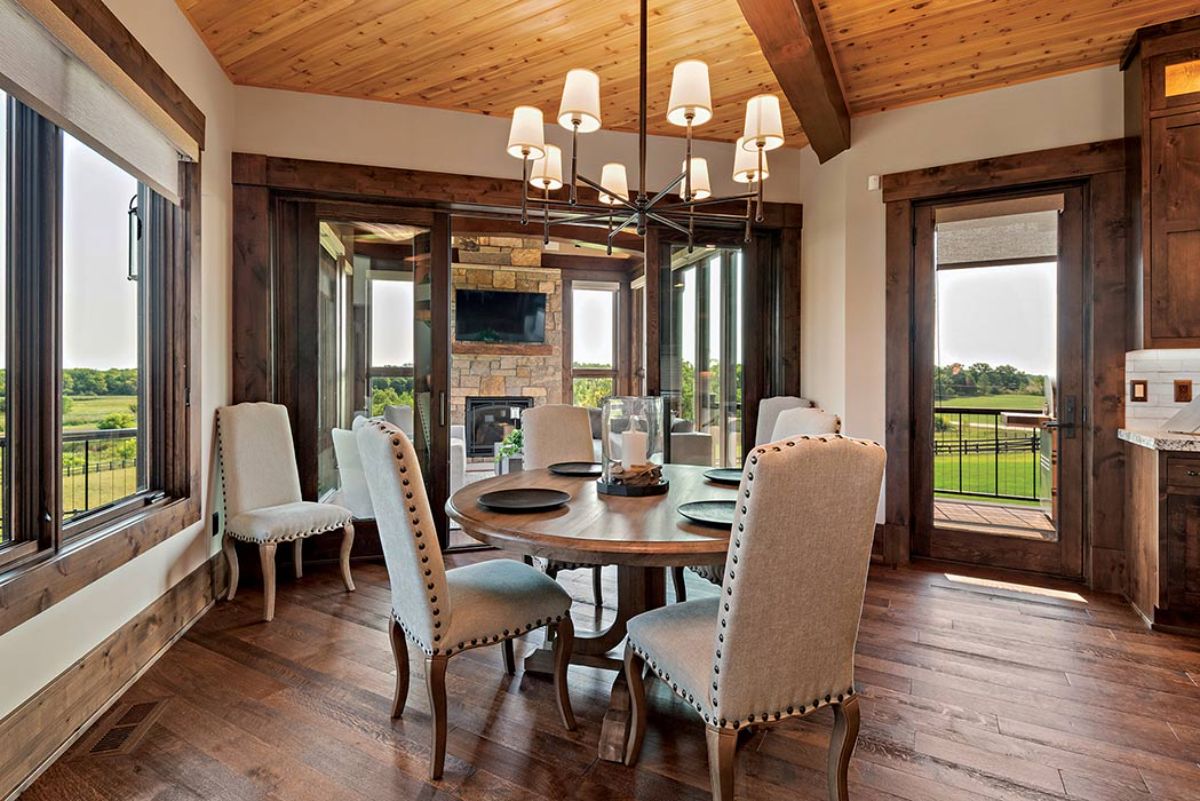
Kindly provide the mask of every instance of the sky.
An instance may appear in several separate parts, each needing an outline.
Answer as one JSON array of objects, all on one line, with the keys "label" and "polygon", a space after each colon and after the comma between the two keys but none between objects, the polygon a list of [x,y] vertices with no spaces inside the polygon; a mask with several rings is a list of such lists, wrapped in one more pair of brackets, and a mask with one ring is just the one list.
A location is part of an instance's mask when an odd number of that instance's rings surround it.
[{"label": "sky", "polygon": [[414,313],[413,284],[411,280],[374,279],[371,283],[371,358],[374,366],[402,366],[414,364],[413,345],[413,317]]},{"label": "sky", "polygon": [[573,361],[577,364],[590,364],[613,365],[613,292],[601,290],[573,289],[572,294],[574,304],[572,309],[573,333]]},{"label": "sky", "polygon": [[1056,375],[1057,267],[1055,263],[940,270],[937,274],[937,327],[935,363],[942,366],[958,363],[986,362],[993,365],[1008,364],[1034,375]]},{"label": "sky", "polygon": [[87,367],[100,369],[137,367],[137,282],[128,281],[128,205],[138,189],[137,180],[68,135],[64,134],[63,265],[63,368]]}]

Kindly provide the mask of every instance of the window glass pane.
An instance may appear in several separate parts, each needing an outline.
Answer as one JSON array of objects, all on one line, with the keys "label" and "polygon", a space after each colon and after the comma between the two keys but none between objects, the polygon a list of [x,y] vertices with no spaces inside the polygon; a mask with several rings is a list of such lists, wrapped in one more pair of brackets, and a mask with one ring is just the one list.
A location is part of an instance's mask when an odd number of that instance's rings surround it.
[{"label": "window glass pane", "polygon": [[[11,540],[10,528],[7,522],[8,500],[7,395],[6,340],[7,323],[6,316],[8,211],[7,207],[8,189],[7,159],[0,154],[0,248],[0,302],[0,483],[3,487],[0,499],[3,508],[0,512],[0,546]],[[8,96],[0,91],[0,142],[7,151],[8,131]]]},{"label": "window glass pane", "polygon": [[613,378],[590,377],[588,378],[574,378],[573,383],[573,404],[579,406],[600,408],[604,400],[613,395]]},{"label": "window glass pane", "polygon": [[615,292],[605,289],[587,289],[573,288],[572,293],[572,355],[574,368],[612,368],[614,364],[613,321],[615,305]]},{"label": "window glass pane", "polygon": [[63,315],[62,374],[62,449],[63,453],[62,508],[65,521],[128,496],[145,487],[144,427],[139,413],[143,356],[140,291],[141,281],[131,279],[131,204],[140,193],[137,180],[64,132],[63,136],[62,279]]},{"label": "window glass pane", "polygon": [[371,318],[371,367],[413,367],[413,284],[410,273],[408,279],[372,279],[371,284],[371,299],[373,311]]}]

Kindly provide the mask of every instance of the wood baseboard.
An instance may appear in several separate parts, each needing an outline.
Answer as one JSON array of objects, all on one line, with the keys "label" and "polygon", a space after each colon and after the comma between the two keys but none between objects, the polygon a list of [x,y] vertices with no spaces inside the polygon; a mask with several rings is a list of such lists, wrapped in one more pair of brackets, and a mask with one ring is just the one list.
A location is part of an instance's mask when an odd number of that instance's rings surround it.
[{"label": "wood baseboard", "polygon": [[0,798],[14,799],[118,700],[123,693],[212,606],[215,595],[214,588],[225,580],[219,553],[183,579],[0,721],[0,741],[6,744],[0,752]]}]

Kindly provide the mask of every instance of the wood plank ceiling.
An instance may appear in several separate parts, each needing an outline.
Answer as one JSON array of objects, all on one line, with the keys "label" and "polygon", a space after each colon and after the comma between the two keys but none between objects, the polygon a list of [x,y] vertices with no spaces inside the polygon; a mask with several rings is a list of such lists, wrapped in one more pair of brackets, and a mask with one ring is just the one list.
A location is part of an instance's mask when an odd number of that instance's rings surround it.
[{"label": "wood plank ceiling", "polygon": [[[237,84],[346,96],[506,116],[519,104],[538,105],[552,121],[567,68],[584,65],[600,73],[606,129],[637,130],[637,3],[633,0],[276,0],[177,0],[231,79]],[[1200,0],[822,0],[818,8],[850,110],[855,116],[1116,62],[1131,33],[1138,27],[1200,13]],[[680,135],[664,118],[672,65],[685,57],[702,58],[710,64],[715,118],[696,132],[698,137],[731,141],[741,133],[745,99],[760,92],[781,92],[735,0],[657,0],[651,3],[649,70],[650,132]],[[785,126],[791,147],[805,143],[798,119],[785,102]]]}]

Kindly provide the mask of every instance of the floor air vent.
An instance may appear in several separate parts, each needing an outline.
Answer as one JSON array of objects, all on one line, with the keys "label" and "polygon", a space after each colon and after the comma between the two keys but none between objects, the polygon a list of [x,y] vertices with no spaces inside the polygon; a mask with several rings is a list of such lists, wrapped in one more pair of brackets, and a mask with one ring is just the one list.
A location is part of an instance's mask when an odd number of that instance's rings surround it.
[{"label": "floor air vent", "polygon": [[159,716],[166,704],[166,700],[121,704],[103,717],[76,750],[76,757],[119,755],[129,754],[134,750]]}]

